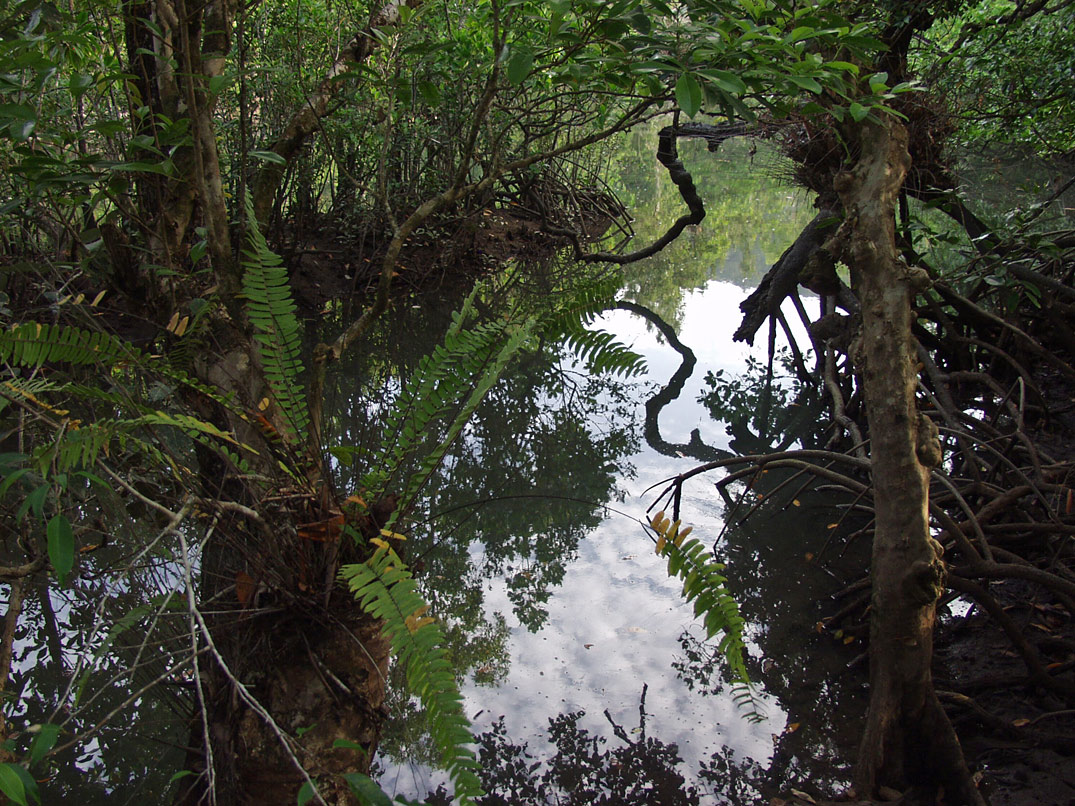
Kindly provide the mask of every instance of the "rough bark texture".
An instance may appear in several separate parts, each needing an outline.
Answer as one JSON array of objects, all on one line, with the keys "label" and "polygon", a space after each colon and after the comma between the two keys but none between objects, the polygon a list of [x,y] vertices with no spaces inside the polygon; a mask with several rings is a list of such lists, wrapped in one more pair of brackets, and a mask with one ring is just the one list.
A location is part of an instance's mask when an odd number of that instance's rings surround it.
[{"label": "rough bark texture", "polygon": [[930,537],[928,515],[929,462],[936,462],[935,434],[916,412],[917,357],[912,333],[912,301],[922,273],[901,262],[895,247],[894,216],[898,195],[910,165],[905,129],[893,120],[881,124],[865,123],[861,128],[861,157],[853,171],[839,174],[833,183],[845,207],[846,219],[841,231],[842,257],[849,266],[863,315],[864,389],[869,422],[876,522],[871,570],[873,583],[870,649],[871,704],[854,779],[859,795],[872,796],[883,786],[909,792],[905,802],[937,802],[939,788],[945,790],[946,803],[983,803],[970,780],[958,741],[934,693],[930,669],[936,603],[944,588],[945,572],[939,545]]}]

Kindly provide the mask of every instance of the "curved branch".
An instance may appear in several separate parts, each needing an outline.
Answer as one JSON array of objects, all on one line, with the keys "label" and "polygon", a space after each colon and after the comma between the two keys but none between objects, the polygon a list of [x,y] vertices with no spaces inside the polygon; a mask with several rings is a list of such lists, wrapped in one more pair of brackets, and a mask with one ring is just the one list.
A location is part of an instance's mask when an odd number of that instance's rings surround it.
[{"label": "curved branch", "polygon": [[586,253],[582,248],[579,235],[574,231],[556,227],[546,227],[546,232],[568,238],[571,242],[575,259],[582,262],[599,262],[623,265],[633,263],[656,254],[677,238],[687,226],[699,224],[706,216],[703,200],[698,195],[692,177],[678,157],[676,142],[679,130],[671,125],[660,130],[656,157],[668,171],[688,209],[688,213],[680,216],[661,237],[645,248],[626,254],[618,254],[611,252]]},{"label": "curved branch", "polygon": [[692,350],[681,342],[672,327],[651,309],[630,301],[619,301],[616,307],[633,313],[647,320],[661,333],[667,343],[682,356],[682,362],[667,384],[645,402],[645,413],[644,434],[646,442],[657,452],[670,456],[685,455],[704,460],[732,456],[726,452],[701,443],[700,432],[696,429],[691,432],[691,441],[686,444],[675,444],[665,441],[660,434],[659,416],[664,407],[679,397],[687,380],[692,376],[697,360]]},{"label": "curved branch", "polygon": [[785,299],[794,291],[798,284],[800,271],[805,267],[808,260],[822,244],[828,234],[828,226],[835,214],[830,210],[822,210],[807,225],[793,243],[769,270],[754,292],[739,305],[744,314],[743,322],[733,336],[733,341],[742,341],[752,344],[757,331],[766,320],[777,311]]}]

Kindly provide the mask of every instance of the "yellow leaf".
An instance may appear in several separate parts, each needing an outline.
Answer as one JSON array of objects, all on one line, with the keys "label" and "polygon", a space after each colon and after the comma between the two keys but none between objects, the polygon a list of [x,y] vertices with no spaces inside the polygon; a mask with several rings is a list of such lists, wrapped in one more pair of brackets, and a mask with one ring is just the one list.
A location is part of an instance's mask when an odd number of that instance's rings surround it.
[{"label": "yellow leaf", "polygon": [[377,546],[381,548],[388,549],[390,545],[385,541],[378,537],[370,538],[370,542]]},{"label": "yellow leaf", "polygon": [[794,733],[800,728],[801,724],[800,722],[795,722],[789,724],[785,730],[785,733]]},{"label": "yellow leaf", "polygon": [[846,636],[843,640],[844,645],[849,645],[855,641],[855,640],[854,636]]},{"label": "yellow leaf", "polygon": [[91,303],[91,307],[96,307],[100,302],[106,294],[106,290],[101,290],[96,296]]},{"label": "yellow leaf", "polygon": [[800,501],[798,499],[794,499],[792,502],[793,506],[798,507],[802,506],[801,505]]},{"label": "yellow leaf", "polygon": [[826,528],[830,530],[833,529],[837,528],[838,524],[839,523],[829,523]]},{"label": "yellow leaf", "polygon": [[409,631],[413,634],[419,629],[427,624],[433,623],[434,619],[431,617],[423,617],[429,611],[429,605],[427,604],[419,608],[404,620]]},{"label": "yellow leaf", "polygon": [[380,534],[385,537],[401,541],[406,540],[406,537],[402,534],[385,529],[381,529]]},{"label": "yellow leaf", "polygon": [[270,399],[264,396],[258,404],[258,409],[263,412],[269,407],[270,403]]},{"label": "yellow leaf", "polygon": [[657,527],[660,522],[664,517],[664,512],[665,511],[661,510],[652,517],[650,524],[655,530],[660,531]]},{"label": "yellow leaf", "polygon": [[166,330],[169,332],[174,332],[177,325],[179,321],[179,313],[177,310],[172,316],[166,326]]},{"label": "yellow leaf", "polygon": [[1030,720],[1026,718],[1020,718],[1012,721],[1012,725],[1016,727],[1021,727],[1030,724]]},{"label": "yellow leaf", "polygon": [[85,299],[85,293],[80,293],[74,298],[73,304],[77,305],[82,303]]},{"label": "yellow leaf", "polygon": [[189,316],[184,316],[180,321],[178,325],[175,329],[175,335],[180,338],[183,335],[189,324]]},{"label": "yellow leaf", "polygon": [[675,546],[679,548],[682,544],[686,536],[693,530],[693,526],[688,526],[681,532],[677,536],[674,541]]},{"label": "yellow leaf", "polygon": [[662,533],[658,539],[656,545],[656,553],[660,554],[663,550],[666,544],[666,536]]},{"label": "yellow leaf", "polygon": [[408,629],[412,634],[418,631],[422,627],[432,623],[436,620],[431,617],[416,619],[413,616],[406,619],[406,625]]}]

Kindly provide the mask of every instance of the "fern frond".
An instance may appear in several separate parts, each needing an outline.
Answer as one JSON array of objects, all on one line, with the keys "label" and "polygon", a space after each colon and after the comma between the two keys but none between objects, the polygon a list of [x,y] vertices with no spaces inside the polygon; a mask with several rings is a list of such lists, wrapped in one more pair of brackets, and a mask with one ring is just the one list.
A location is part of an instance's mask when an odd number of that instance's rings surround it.
[{"label": "fern frond", "polygon": [[565,344],[594,373],[609,372],[627,377],[638,376],[645,371],[646,365],[643,357],[619,341],[614,335],[603,330],[591,328],[595,318],[615,305],[615,297],[621,287],[620,278],[614,274],[572,288],[563,295],[563,302],[554,306],[552,314],[544,322],[545,332],[551,337],[565,336]]},{"label": "fern frond", "polygon": [[396,511],[404,512],[442,462],[452,444],[470,420],[475,411],[503,373],[509,362],[530,339],[535,324],[532,320],[514,329],[492,357],[475,377],[470,393],[464,404],[458,409],[437,446],[426,455],[419,468],[409,479]]},{"label": "fern frond", "polygon": [[114,363],[137,356],[130,345],[111,335],[103,332],[92,332],[73,327],[32,322],[25,322],[5,331],[0,331],[0,360],[20,366],[39,367],[48,362],[62,362],[78,365]]},{"label": "fern frond", "polygon": [[566,334],[565,345],[572,350],[578,359],[586,364],[590,371],[594,373],[610,372],[627,378],[639,376],[646,371],[646,362],[642,356],[617,340],[615,335],[606,331],[588,329],[580,320],[576,328]]},{"label": "fern frond", "polygon": [[388,484],[401,473],[407,460],[417,452],[420,446],[439,433],[436,446],[422,461],[420,470],[409,479],[404,497],[396,511],[403,511],[436,468],[476,407],[502,373],[507,363],[529,336],[533,323],[514,325],[502,320],[471,326],[466,325],[467,305],[461,314],[456,316],[442,343],[421,359],[417,369],[398,397],[385,421],[385,430],[374,473],[366,479],[365,485],[376,495],[385,492]]},{"label": "fern frond", "polygon": [[293,436],[297,441],[302,438],[309,423],[309,410],[299,382],[303,369],[299,328],[287,273],[282,261],[269,247],[257,224],[254,214],[252,197],[247,193],[245,201],[247,220],[248,243],[243,253],[243,273],[242,292],[246,300],[246,310],[255,331],[254,337],[268,384],[284,418],[293,430]]},{"label": "fern frond", "polygon": [[657,535],[656,552],[667,560],[668,575],[677,577],[683,581],[683,598],[693,603],[695,616],[703,622],[708,640],[723,632],[717,648],[727,662],[732,674],[733,699],[740,708],[748,709],[746,716],[750,721],[760,721],[763,717],[761,704],[746,668],[745,624],[736,601],[727,588],[723,564],[714,561],[711,554],[699,539],[687,538],[693,527],[682,528],[679,519],[671,523],[662,510],[654,516],[649,525]]},{"label": "fern frond", "polygon": [[[478,764],[468,745],[474,740],[462,708],[462,698],[442,646],[444,640],[443,631],[434,619],[426,615],[428,606],[419,594],[411,573],[395,552],[386,544],[379,547],[365,563],[343,566],[341,574],[365,612],[383,621],[383,633],[389,640],[393,654],[404,666],[409,690],[419,697],[428,717],[431,735],[442,756],[442,762],[455,786],[455,797],[461,804],[471,804],[483,794],[476,772]],[[362,539],[351,527],[345,527],[353,539]]]}]

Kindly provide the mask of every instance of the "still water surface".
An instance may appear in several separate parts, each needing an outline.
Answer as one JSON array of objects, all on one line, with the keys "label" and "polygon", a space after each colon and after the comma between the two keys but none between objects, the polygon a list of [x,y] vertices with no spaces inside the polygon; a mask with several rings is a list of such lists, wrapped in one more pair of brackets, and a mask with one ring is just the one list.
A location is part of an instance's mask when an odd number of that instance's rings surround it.
[{"label": "still water surface", "polygon": [[[699,399],[713,388],[706,373],[757,380],[765,355],[764,332],[755,348],[731,342],[743,298],[813,214],[809,201],[776,179],[773,158],[755,160],[745,144],[730,143],[713,155],[699,143],[685,143],[682,152],[709,207],[708,219],[660,255],[627,269],[621,298],[644,305],[671,324],[699,361],[678,397],[660,410],[657,435],[643,429],[644,404],[670,380],[683,359],[644,318],[625,310],[612,310],[596,322],[646,358],[647,372],[629,380],[587,375],[566,350],[553,344],[500,385],[459,444],[430,493],[428,522],[416,530],[427,594],[446,623],[455,663],[464,669],[465,708],[477,732],[485,734],[483,766],[496,769],[498,803],[539,803],[571,792],[628,803],[751,803],[764,789],[819,777],[840,779],[832,764],[844,725],[835,725],[834,702],[845,693],[834,678],[855,651],[835,652],[814,630],[822,601],[840,582],[804,558],[823,541],[830,513],[819,500],[775,503],[743,527],[725,529],[727,506],[707,477],[698,477],[683,499],[684,517],[723,560],[747,621],[763,721],[753,723],[734,702],[700,630],[640,524],[657,494],[651,487],[700,463],[700,443],[708,452],[734,449],[725,413]],[[618,189],[635,216],[636,243],[645,243],[679,213],[673,189],[652,158],[652,139],[636,135],[610,156]],[[427,763],[431,754],[410,701],[394,703],[397,718],[382,746],[382,785],[387,791],[421,797],[446,780]],[[761,430],[749,394],[739,399],[739,429]]]}]

